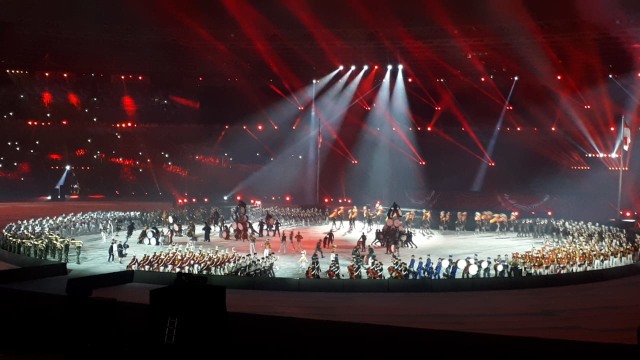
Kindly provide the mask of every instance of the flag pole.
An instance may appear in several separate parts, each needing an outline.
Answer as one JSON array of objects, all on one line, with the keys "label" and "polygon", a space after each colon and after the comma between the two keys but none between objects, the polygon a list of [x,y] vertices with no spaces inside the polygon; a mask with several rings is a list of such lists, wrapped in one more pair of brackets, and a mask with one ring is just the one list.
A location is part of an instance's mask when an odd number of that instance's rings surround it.
[{"label": "flag pole", "polygon": [[[620,152],[619,178],[618,190],[617,209],[617,216],[620,217],[621,207],[621,196],[622,188],[623,166],[623,157],[624,149],[621,149]],[[624,115],[622,115],[621,120],[621,144],[624,148]]]},{"label": "flag pole", "polygon": [[312,86],[312,100],[311,119],[312,117],[311,125],[314,121],[318,121],[317,132],[317,137],[316,142],[317,140],[316,155],[316,192],[316,205],[320,204],[319,196],[320,172],[320,157],[321,135],[321,129],[319,119],[316,119],[315,112],[315,100],[316,84],[317,82],[314,78]]}]

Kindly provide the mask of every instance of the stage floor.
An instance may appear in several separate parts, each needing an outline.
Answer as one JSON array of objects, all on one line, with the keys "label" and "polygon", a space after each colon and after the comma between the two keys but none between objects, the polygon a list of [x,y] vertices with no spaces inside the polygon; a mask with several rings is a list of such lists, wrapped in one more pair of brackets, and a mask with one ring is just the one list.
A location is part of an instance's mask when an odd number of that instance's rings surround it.
[{"label": "stage floor", "polygon": [[[329,293],[260,291],[227,289],[227,308],[229,312],[363,323],[505,335],[622,344],[637,344],[640,319],[640,275],[626,278],[590,284],[525,290],[438,293]],[[400,257],[407,262],[412,254],[425,259],[430,254],[432,259],[443,258],[463,259],[477,254],[479,259],[526,251],[543,246],[543,240],[506,234],[439,231],[435,230],[431,235],[416,234],[413,238],[418,248],[400,248]],[[67,278],[71,277],[124,270],[131,257],[124,258],[122,263],[107,261],[109,242],[103,242],[100,234],[76,236],[84,243],[79,265],[71,251],[68,276],[4,285],[8,287],[64,294]],[[281,252],[279,237],[258,237],[257,248],[261,255],[265,239],[270,239],[273,251],[278,255],[276,277],[303,278],[298,266],[299,249],[293,250],[287,241],[287,253]],[[160,286],[136,283],[96,290],[92,296],[112,298],[133,303],[148,303],[149,291]],[[355,231],[334,230],[336,251],[340,259],[342,272],[346,274],[351,252],[362,232],[362,223],[358,222]],[[223,240],[214,233],[211,242],[202,242],[202,224],[197,224],[198,241],[194,243],[196,248],[211,248],[248,253],[250,243],[239,240]],[[302,246],[310,259],[317,243],[331,227],[330,223],[321,226],[301,227],[282,227],[280,231],[300,231],[303,237]],[[136,229],[130,241],[129,256],[168,250],[166,246],[136,244],[140,229]],[[385,254],[384,248],[375,247],[375,253],[386,269],[391,263],[391,254]],[[326,257],[319,261],[324,272],[328,267],[330,249],[324,249]],[[174,241],[185,247],[189,242],[186,237],[175,237]],[[114,239],[124,241],[126,234],[121,231]],[[0,207],[0,211],[11,211],[17,205]],[[366,233],[369,244],[375,233]],[[335,280],[340,281],[367,281],[363,280]],[[33,217],[43,216],[32,212]]]}]

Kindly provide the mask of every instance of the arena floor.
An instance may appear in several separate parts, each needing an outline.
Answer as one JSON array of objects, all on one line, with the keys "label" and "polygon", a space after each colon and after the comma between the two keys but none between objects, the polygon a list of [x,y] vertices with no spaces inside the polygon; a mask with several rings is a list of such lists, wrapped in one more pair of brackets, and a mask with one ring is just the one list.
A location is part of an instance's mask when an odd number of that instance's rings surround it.
[{"label": "arena floor", "polygon": [[[227,289],[227,308],[229,312],[290,317],[318,320],[327,320],[492,334],[619,344],[637,344],[640,319],[640,275],[626,278],[588,284],[527,290],[438,293],[329,293],[261,291]],[[543,245],[543,239],[524,238],[508,234],[436,231],[429,235],[416,234],[413,238],[418,248],[400,248],[400,257],[407,262],[411,254],[420,257],[463,259],[477,254],[479,259],[532,250]],[[101,234],[77,236],[84,244],[79,265],[74,254],[70,254],[69,276],[4,285],[8,287],[64,294],[67,278],[92,274],[124,270],[131,256],[168,250],[168,246],[159,246],[136,243],[140,229],[136,229],[129,244],[128,256],[121,262],[107,262],[109,242],[103,242]],[[273,251],[278,255],[275,272],[277,277],[303,277],[297,264],[301,255],[299,249],[293,250],[288,241],[286,255],[278,237],[258,237],[257,248],[261,253],[266,239],[270,239]],[[94,291],[93,296],[115,298],[121,301],[148,304],[149,291],[160,286],[133,283]],[[63,209],[58,206],[49,207],[23,203],[0,204],[0,218],[7,222],[34,217],[49,216]],[[203,242],[202,224],[196,224],[198,242],[192,243],[185,237],[175,237],[174,241],[179,245],[207,249],[216,247],[220,250],[247,253],[249,249],[248,241],[222,239],[212,232],[212,242]],[[345,274],[352,250],[362,232],[362,223],[358,222],[354,231],[334,230],[336,250]],[[331,228],[330,224],[307,227],[281,227],[288,234],[292,230],[303,235],[302,247],[310,258],[317,241]],[[92,211],[90,208],[119,210],[117,203],[96,205],[79,203],[74,207],[65,208],[66,212]],[[382,247],[375,247],[375,253],[386,269],[392,257]],[[328,267],[330,249],[324,249],[325,257],[319,261],[324,272]],[[151,209],[158,204],[140,203],[138,209]],[[122,231],[113,237],[124,242],[126,233]],[[136,203],[125,203],[126,210],[135,209]],[[375,237],[372,232],[367,234],[368,239]]]}]

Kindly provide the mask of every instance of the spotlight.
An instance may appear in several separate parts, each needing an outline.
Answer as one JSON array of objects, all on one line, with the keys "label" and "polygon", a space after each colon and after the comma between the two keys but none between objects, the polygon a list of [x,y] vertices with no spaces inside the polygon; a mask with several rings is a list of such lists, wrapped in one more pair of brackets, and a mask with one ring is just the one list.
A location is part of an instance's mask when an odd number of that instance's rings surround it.
[{"label": "spotlight", "polygon": [[367,70],[368,68],[367,64],[366,66],[365,64],[363,67],[364,70]]},{"label": "spotlight", "polygon": [[609,78],[613,78],[613,75],[611,74],[608,75]]},{"label": "spotlight", "polygon": [[388,65],[387,68],[389,70],[393,69],[392,68],[392,65]]},{"label": "spotlight", "polygon": [[355,70],[356,68],[355,64],[354,66],[353,64],[351,67],[351,70]]},{"label": "spotlight", "polygon": [[70,170],[71,168],[71,166],[70,165],[66,165],[65,168],[66,170]]},{"label": "spotlight", "polygon": [[399,70],[402,70],[403,69],[403,65],[401,64],[399,64],[398,67]]},{"label": "spotlight", "polygon": [[343,64],[342,66],[341,64],[338,69],[341,70],[345,69],[344,68]]},{"label": "spotlight", "polygon": [[516,76],[515,75],[514,80],[518,80],[519,78],[520,77]]}]

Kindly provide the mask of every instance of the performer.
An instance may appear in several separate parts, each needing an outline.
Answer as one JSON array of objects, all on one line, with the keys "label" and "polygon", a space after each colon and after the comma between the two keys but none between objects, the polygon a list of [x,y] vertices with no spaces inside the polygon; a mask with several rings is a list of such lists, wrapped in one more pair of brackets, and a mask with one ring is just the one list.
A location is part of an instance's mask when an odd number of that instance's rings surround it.
[{"label": "performer", "polygon": [[440,226],[439,226],[441,231],[447,230],[446,229],[447,226],[446,221],[446,215],[445,211],[441,211],[440,214],[439,218],[440,220]]},{"label": "performer", "polygon": [[300,231],[298,231],[297,235],[295,237],[297,242],[297,246],[298,250],[302,251],[301,244],[301,240],[302,242],[303,237],[300,233]]},{"label": "performer", "polygon": [[187,237],[190,239],[188,240],[197,241],[195,225],[196,224],[192,221],[190,221],[187,228]]},{"label": "performer", "polygon": [[270,240],[268,239],[266,239],[264,245],[263,255],[264,257],[268,257],[271,253],[271,247]]},{"label": "performer", "polygon": [[435,268],[434,272],[433,279],[441,279],[442,264],[443,258],[438,258]]},{"label": "performer", "polygon": [[207,223],[209,222],[205,222],[202,230],[204,231],[204,241],[206,242],[210,242],[210,238],[211,226]]},{"label": "performer", "polygon": [[484,267],[483,272],[483,277],[490,277],[491,263],[491,257],[487,257],[486,262],[486,267]]},{"label": "performer", "polygon": [[407,213],[405,219],[405,225],[408,230],[409,230],[412,228],[413,228],[415,216],[415,211],[411,211]]},{"label": "performer", "polygon": [[327,274],[330,279],[340,279],[341,277],[340,272],[340,268],[338,263],[336,260],[332,260],[330,264],[328,269]]},{"label": "performer", "polygon": [[424,266],[424,274],[427,279],[433,279],[433,262],[431,259],[431,254],[427,254],[427,261],[425,265]]},{"label": "performer", "polygon": [[310,275],[308,269],[308,273],[307,277],[316,278],[320,278],[321,270],[317,253],[312,254],[310,269]]},{"label": "performer", "polygon": [[358,240],[359,245],[360,243],[360,247],[363,252],[366,251],[366,242],[367,238],[364,231]]},{"label": "performer", "polygon": [[402,213],[399,206],[398,206],[396,202],[393,202],[392,206],[389,209],[387,213],[387,219],[400,218],[402,218]]},{"label": "performer", "polygon": [[431,227],[432,214],[430,210],[423,209],[423,215],[421,223],[422,234],[425,235],[432,234]]},{"label": "performer", "polygon": [[128,240],[132,235],[135,228],[135,225],[133,221],[130,221],[130,222],[127,227],[126,239],[128,242]]},{"label": "performer", "polygon": [[337,229],[337,223],[336,223],[338,215],[339,208],[336,208],[329,216],[332,222],[331,230],[335,229],[333,228]]},{"label": "performer", "polygon": [[344,213],[345,211],[343,206],[340,206],[338,210],[337,216],[339,221],[340,221],[339,228],[337,229],[341,229],[343,227]]},{"label": "performer", "polygon": [[409,275],[405,278],[409,278],[414,279],[416,278],[416,273],[415,266],[416,262],[415,257],[412,253],[408,266],[407,267]]},{"label": "performer", "polygon": [[319,252],[321,255],[323,259],[324,257],[322,247],[322,239],[319,239],[316,245],[315,251],[314,254],[315,255]]},{"label": "performer", "polygon": [[[365,230],[369,224],[370,213],[367,206],[363,206],[362,210],[363,216],[363,226],[362,231],[366,231]],[[372,227],[368,228],[371,229],[371,228]]]},{"label": "performer", "polygon": [[415,277],[416,279],[420,279],[423,278],[424,269],[424,265],[422,257],[419,257],[418,259],[418,263],[416,269]]},{"label": "performer", "polygon": [[307,251],[303,250],[301,251],[301,255],[298,261],[299,267],[299,273],[303,273],[308,267],[309,261],[306,256],[306,252]]},{"label": "performer", "polygon": [[383,264],[379,261],[376,260],[373,266],[374,267],[372,267],[376,274],[376,279],[385,279],[384,273],[384,269]]},{"label": "performer", "polygon": [[361,262],[358,260],[354,258],[353,260],[352,258],[352,263],[348,266],[349,274],[349,278],[352,279],[362,279],[361,268]]}]

